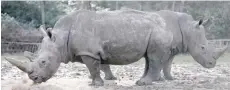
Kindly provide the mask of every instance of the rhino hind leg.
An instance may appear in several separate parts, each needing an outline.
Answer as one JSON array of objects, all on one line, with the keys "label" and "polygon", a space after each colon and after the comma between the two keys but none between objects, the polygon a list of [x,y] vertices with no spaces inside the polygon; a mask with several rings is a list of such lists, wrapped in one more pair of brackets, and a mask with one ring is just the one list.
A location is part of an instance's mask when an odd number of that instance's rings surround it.
[{"label": "rhino hind leg", "polygon": [[104,79],[107,80],[116,80],[117,79],[112,73],[109,65],[107,64],[103,64],[101,65],[101,69],[105,74],[105,75]]},{"label": "rhino hind leg", "polygon": [[174,57],[171,57],[165,64],[163,70],[164,76],[166,80],[173,80],[173,78],[171,74],[171,68],[172,62]]},{"label": "rhino hind leg", "polygon": [[93,77],[91,77],[92,79],[92,84],[91,85],[99,86],[103,86],[104,84],[104,82],[100,76],[100,66],[99,68],[100,64],[100,61],[98,60],[96,60],[88,56],[81,56],[82,59],[84,64],[86,64],[87,67],[89,71],[91,76]]},{"label": "rhino hind leg", "polygon": [[147,74],[147,72],[149,68],[149,63],[148,65],[149,61],[145,58],[145,67],[144,72],[141,78],[145,77]]}]

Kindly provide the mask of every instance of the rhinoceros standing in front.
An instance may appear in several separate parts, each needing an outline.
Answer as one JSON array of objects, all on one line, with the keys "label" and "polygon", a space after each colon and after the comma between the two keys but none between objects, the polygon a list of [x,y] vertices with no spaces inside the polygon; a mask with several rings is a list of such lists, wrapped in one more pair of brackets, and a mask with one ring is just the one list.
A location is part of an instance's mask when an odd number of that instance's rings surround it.
[{"label": "rhinoceros standing in front", "polygon": [[207,44],[207,40],[205,37],[204,26],[207,26],[208,21],[194,21],[190,15],[168,11],[162,11],[155,13],[148,13],[132,10],[124,10],[126,11],[103,12],[79,11],[66,16],[58,21],[51,32],[41,29],[44,35],[40,51],[38,51],[38,55],[32,63],[22,63],[12,59],[6,59],[10,62],[15,65],[20,69],[28,73],[29,77],[35,82],[39,83],[44,82],[50,78],[57,70],[61,62],[68,63],[69,61],[73,62],[78,61],[84,63],[88,68],[92,77],[92,85],[103,85],[103,81],[100,76],[99,68],[100,64],[106,65],[105,73],[111,73],[108,75],[112,75],[108,65],[104,64],[121,65],[129,64],[138,60],[142,57],[146,58],[145,70],[143,76],[135,83],[138,85],[145,85],[150,84],[154,81],[160,79],[160,73],[162,68],[166,79],[172,79],[170,72],[172,59],[176,54],[189,52],[198,63],[207,68],[211,68],[215,66],[216,60],[228,47],[218,50],[216,50]]},{"label": "rhinoceros standing in front", "polygon": [[144,74],[140,80],[138,80],[136,84],[140,85],[151,84],[153,80],[158,79],[161,65],[162,61],[160,59],[169,58],[170,52],[170,46],[173,39],[173,36],[171,32],[165,31],[165,23],[163,19],[158,15],[153,13],[149,14],[139,11],[123,11],[101,12],[86,11],[82,10],[83,11],[78,11],[68,15],[59,20],[55,25],[52,31],[50,30],[46,31],[42,28],[40,29],[44,35],[40,50],[37,52],[38,54],[32,62],[28,63],[23,63],[13,59],[6,58],[9,62],[13,64],[23,71],[28,73],[29,78],[33,80],[35,83],[39,83],[44,82],[51,78],[58,68],[61,62],[66,63],[70,61],[74,62],[79,60],[74,60],[80,57],[80,61],[84,63],[87,67],[92,77],[92,85],[103,85],[103,81],[100,76],[100,64],[123,65],[129,64],[138,61],[140,58],[145,57],[147,62],[146,63],[146,68]]}]

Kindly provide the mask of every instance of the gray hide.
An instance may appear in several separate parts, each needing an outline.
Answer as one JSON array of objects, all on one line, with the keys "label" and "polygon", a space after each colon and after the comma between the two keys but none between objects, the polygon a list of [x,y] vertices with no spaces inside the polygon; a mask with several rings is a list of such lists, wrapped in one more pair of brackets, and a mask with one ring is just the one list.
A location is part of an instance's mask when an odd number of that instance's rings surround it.
[{"label": "gray hide", "polygon": [[61,62],[66,63],[75,61],[76,56],[80,56],[82,61],[87,67],[92,77],[92,85],[103,85],[103,81],[100,76],[100,64],[124,65],[132,63],[137,61],[144,56],[146,59],[146,65],[144,73],[140,80],[135,83],[138,85],[142,85],[151,84],[155,80],[159,79],[160,75],[159,73],[162,67],[162,63],[165,62],[166,58],[169,58],[170,52],[170,48],[173,37],[172,33],[164,31],[165,25],[164,20],[158,15],[154,13],[148,14],[144,12],[138,11],[119,11],[103,12],[83,11],[85,10],[72,13],[58,20],[54,27],[52,31],[46,31],[42,28],[40,29],[44,36],[41,46],[41,48],[38,52],[38,56],[35,58],[34,62],[28,63],[25,66],[17,64],[19,62],[12,62],[13,60],[8,58],[8,61],[20,68],[23,67],[21,70],[27,72],[29,77],[36,83],[46,82],[57,70]]},{"label": "gray hide", "polygon": [[[193,19],[190,15],[183,13],[175,12],[166,10],[162,10],[162,11],[155,12],[158,14],[163,18],[165,19],[166,25],[166,30],[173,33],[173,40],[170,47],[171,47],[170,52],[169,58],[162,59],[162,61],[166,61],[164,63],[163,71],[165,78],[165,79],[172,80],[173,80],[173,78],[171,74],[171,64],[174,57],[176,55],[180,53],[190,53],[196,61],[206,68],[212,68],[214,67],[216,62],[215,60],[219,58],[225,51],[228,48],[226,47],[219,49],[219,50],[214,48],[209,45],[205,36],[205,31],[204,29],[208,28],[208,27],[211,23],[211,19],[209,19],[203,22],[200,21],[200,22],[194,20]],[[131,10],[133,9],[123,8],[121,9],[124,10]],[[155,79],[158,80],[162,80],[160,77],[159,79]],[[108,72],[111,72],[109,69]],[[153,12],[148,12],[151,13]]]},{"label": "gray hide", "polygon": [[173,40],[171,48],[171,55],[168,61],[169,62],[166,62],[164,67],[163,69],[164,75],[166,79],[171,80],[173,79],[172,75],[170,74],[171,70],[171,65],[173,58],[176,54],[183,53],[190,53],[194,59],[195,60],[204,67],[207,68],[212,68],[214,67],[216,63],[216,59],[217,59],[224,53],[227,48],[228,47],[225,47],[219,50],[216,49],[210,45],[208,45],[208,42],[205,36],[205,29],[211,24],[211,20],[209,19],[205,21],[199,20],[201,21],[197,21],[193,20],[192,16],[184,13],[175,12],[166,10],[162,10],[157,12],[161,17],[165,19],[166,25],[166,29],[167,31],[171,31],[173,34]]},{"label": "gray hide", "polygon": [[[118,79],[114,76],[113,75],[110,69],[110,66],[107,64],[102,64],[100,68],[104,73],[105,75],[104,79],[109,80],[115,80]],[[38,52],[33,53],[28,51],[24,51],[24,56],[30,60],[32,63],[34,59],[35,57],[36,59],[37,53]],[[74,57],[72,62],[78,62],[83,63],[83,62],[80,56],[72,56]],[[90,78],[92,78],[91,75]]]},{"label": "gray hide", "polygon": [[[183,13],[175,12],[166,10],[162,10],[162,11],[155,12],[158,14],[163,18],[165,19],[166,23],[166,30],[170,32],[173,32],[173,40],[170,47],[171,47],[170,52],[169,58],[163,59],[161,60],[164,61],[165,61],[164,64],[163,70],[165,78],[165,79],[172,80],[173,78],[171,74],[171,64],[174,57],[176,55],[180,53],[191,53],[191,54],[198,63],[199,63],[206,68],[212,68],[214,67],[216,62],[215,60],[219,58],[225,51],[228,48],[226,47],[225,47],[219,50],[212,47],[207,44],[207,39],[206,41],[205,33],[204,29],[209,27],[208,26],[211,24],[211,19],[209,19],[205,21],[200,25],[199,24],[197,28],[197,25],[195,25],[200,23],[198,21],[194,21],[190,15]],[[135,11],[136,10],[126,8],[122,8],[122,10],[131,10]],[[112,72],[109,70],[108,70],[104,73],[108,72]],[[160,77],[159,79],[155,79],[158,80],[162,80]],[[189,52],[189,48],[194,50],[191,50]],[[207,62],[209,64],[207,64],[203,62]],[[195,51],[193,51],[196,50],[196,53],[194,54]],[[202,48],[205,48],[203,51]],[[193,46],[197,46],[195,47],[191,47]],[[187,39],[190,38],[192,39]]]}]

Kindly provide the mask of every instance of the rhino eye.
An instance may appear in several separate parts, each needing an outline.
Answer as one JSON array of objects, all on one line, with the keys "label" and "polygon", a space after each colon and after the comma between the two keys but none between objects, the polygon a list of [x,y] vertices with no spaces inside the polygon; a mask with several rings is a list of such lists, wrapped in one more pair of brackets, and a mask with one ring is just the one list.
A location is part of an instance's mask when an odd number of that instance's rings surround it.
[{"label": "rhino eye", "polygon": [[201,46],[201,49],[204,50],[206,48],[203,46]]},{"label": "rhino eye", "polygon": [[45,64],[45,61],[42,61],[42,64]]},{"label": "rhino eye", "polygon": [[46,62],[47,61],[43,60],[41,61],[40,61],[39,65],[41,68],[46,66]]}]

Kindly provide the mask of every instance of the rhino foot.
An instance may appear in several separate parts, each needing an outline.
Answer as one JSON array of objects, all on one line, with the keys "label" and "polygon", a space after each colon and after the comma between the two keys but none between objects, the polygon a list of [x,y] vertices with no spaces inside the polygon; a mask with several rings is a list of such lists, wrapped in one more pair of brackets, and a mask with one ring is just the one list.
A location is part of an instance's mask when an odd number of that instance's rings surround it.
[{"label": "rhino foot", "polygon": [[92,79],[92,76],[90,75],[87,77],[90,79]]},{"label": "rhino foot", "polygon": [[155,79],[152,81],[164,81],[166,80],[162,77],[159,77],[159,79]]},{"label": "rhino foot", "polygon": [[104,81],[101,79],[96,79],[89,85],[92,86],[103,86],[104,85]]},{"label": "rhino foot", "polygon": [[145,79],[141,79],[137,81],[136,84],[137,85],[141,86],[146,85],[152,85],[152,81],[150,80]]},{"label": "rhino foot", "polygon": [[174,79],[171,75],[169,76],[165,76],[165,79],[168,80],[174,80]]},{"label": "rhino foot", "polygon": [[[105,76],[104,79],[107,80],[117,80],[117,78],[113,76]],[[92,79],[92,76],[89,75],[88,77],[91,79]]]},{"label": "rhino foot", "polygon": [[117,80],[117,78],[113,76],[105,76],[104,79],[107,80]]}]

